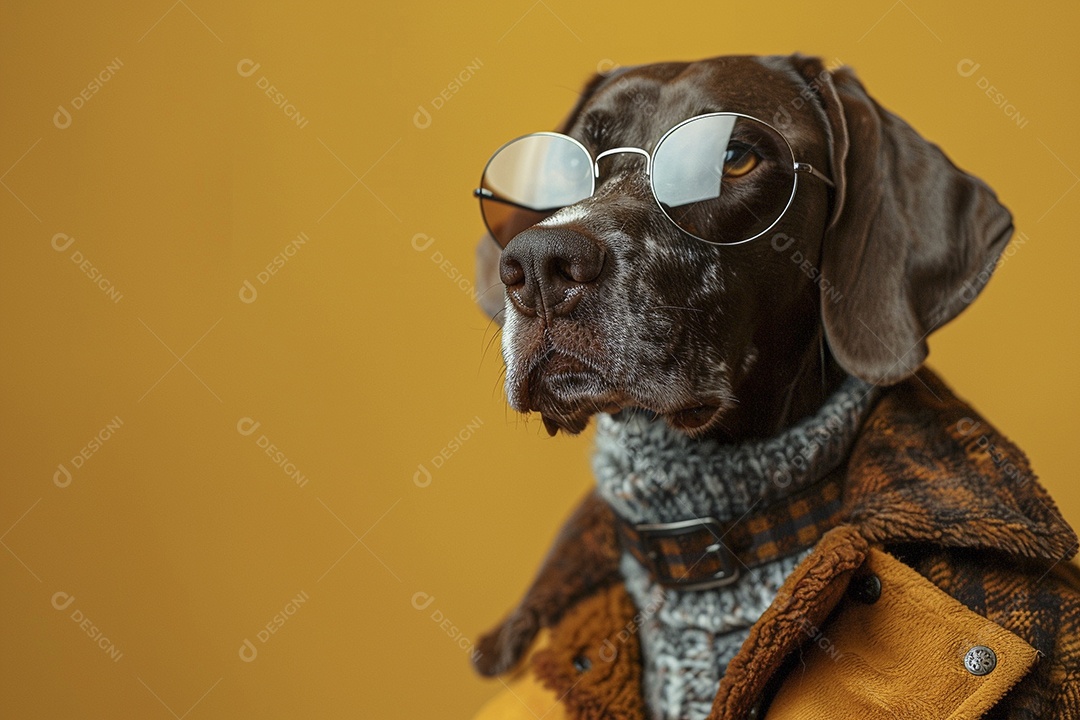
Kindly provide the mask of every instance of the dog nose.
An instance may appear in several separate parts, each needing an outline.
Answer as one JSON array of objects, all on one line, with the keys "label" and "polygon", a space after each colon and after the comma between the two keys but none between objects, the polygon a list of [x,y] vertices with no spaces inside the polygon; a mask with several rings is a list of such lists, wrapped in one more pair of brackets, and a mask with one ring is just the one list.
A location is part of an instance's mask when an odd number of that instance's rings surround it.
[{"label": "dog nose", "polygon": [[500,262],[500,277],[515,302],[523,311],[540,313],[547,316],[564,315],[576,305],[581,293],[572,291],[596,280],[603,270],[605,255],[602,249],[594,240],[579,232],[566,228],[549,228],[535,227],[526,230],[514,237],[503,251]]}]

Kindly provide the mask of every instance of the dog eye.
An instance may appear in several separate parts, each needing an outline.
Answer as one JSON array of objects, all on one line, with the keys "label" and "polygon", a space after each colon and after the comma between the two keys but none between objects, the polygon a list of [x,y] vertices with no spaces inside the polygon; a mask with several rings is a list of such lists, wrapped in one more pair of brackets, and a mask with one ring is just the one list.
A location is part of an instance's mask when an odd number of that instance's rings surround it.
[{"label": "dog eye", "polygon": [[759,157],[748,145],[734,144],[727,149],[724,159],[723,172],[724,177],[742,177],[755,168],[759,161]]}]

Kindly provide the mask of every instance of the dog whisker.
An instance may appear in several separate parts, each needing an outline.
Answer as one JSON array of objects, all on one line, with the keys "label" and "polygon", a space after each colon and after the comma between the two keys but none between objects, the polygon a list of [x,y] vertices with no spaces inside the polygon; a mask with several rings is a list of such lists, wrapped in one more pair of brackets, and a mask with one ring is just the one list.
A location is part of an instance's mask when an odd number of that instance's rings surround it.
[{"label": "dog whisker", "polygon": [[705,312],[703,309],[677,305],[655,305],[645,309],[646,311],[650,311],[662,309],[668,309],[683,310],[693,312]]},{"label": "dog whisker", "polygon": [[483,349],[481,358],[480,363],[482,365],[490,349],[496,340],[500,337],[501,333],[501,329],[496,329],[485,345]]},{"label": "dog whisker", "polygon": [[500,369],[493,388],[492,389],[492,397],[499,393],[503,387],[505,381],[506,371],[505,364]]}]

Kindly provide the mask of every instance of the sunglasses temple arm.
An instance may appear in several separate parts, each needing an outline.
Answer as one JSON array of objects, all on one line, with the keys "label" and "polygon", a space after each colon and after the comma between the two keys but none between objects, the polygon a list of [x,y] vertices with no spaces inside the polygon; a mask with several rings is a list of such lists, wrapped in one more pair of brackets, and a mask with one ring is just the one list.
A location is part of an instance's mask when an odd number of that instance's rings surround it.
[{"label": "sunglasses temple arm", "polygon": [[833,181],[807,163],[796,162],[794,168],[795,172],[804,172],[820,180],[825,183],[830,187],[835,188]]},{"label": "sunglasses temple arm", "polygon": [[518,203],[498,196],[488,190],[482,188],[478,188],[473,191],[473,196],[484,200],[490,200],[524,210],[537,213],[554,213],[562,207],[546,208],[536,208]]}]

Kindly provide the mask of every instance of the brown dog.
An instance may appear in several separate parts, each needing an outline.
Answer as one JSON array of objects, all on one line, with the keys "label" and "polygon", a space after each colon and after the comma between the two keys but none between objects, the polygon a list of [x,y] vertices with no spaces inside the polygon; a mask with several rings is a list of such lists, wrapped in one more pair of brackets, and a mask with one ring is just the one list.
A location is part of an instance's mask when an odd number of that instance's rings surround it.
[{"label": "brown dog", "polygon": [[[782,567],[788,580],[778,600],[736,638],[750,638],[728,665],[710,717],[734,717],[775,697],[781,659],[752,646],[762,632],[796,645],[800,632],[773,627],[792,612],[791,599],[814,561],[839,573],[836,587],[817,586],[818,604],[798,621],[815,632],[861,563],[878,585],[916,587],[918,602],[935,609],[964,593],[947,582],[956,567],[939,568],[934,583],[904,575],[941,547],[984,548],[976,586],[999,569],[997,553],[1015,551],[1014,539],[981,531],[1018,514],[1054,529],[1045,545],[1023,551],[1026,557],[1058,561],[1074,552],[1075,536],[1034,481],[1002,490],[1001,457],[1024,457],[1002,438],[992,465],[969,434],[977,416],[921,367],[927,355],[926,337],[965,309],[982,290],[1012,232],[1011,216],[984,182],[956,168],[940,150],[874,101],[848,69],[827,70],[818,58],[796,57],[732,57],[622,69],[591,80],[560,131],[513,141],[492,157],[478,191],[489,232],[478,248],[478,284],[506,291],[484,293],[480,305],[502,325],[507,397],[516,411],[540,413],[549,432],[578,433],[598,412],[625,424],[641,417],[665,422],[686,440],[664,440],[689,454],[743,452],[757,468],[760,453],[809,423],[853,381],[874,387],[844,409],[857,420],[839,455],[827,458],[801,486],[733,477],[729,483],[754,502],[728,502],[724,486],[702,501],[700,489],[716,479],[684,474],[664,481],[664,496],[686,504],[686,518],[665,516],[659,524],[626,515],[625,485],[602,487],[571,518],[524,601],[497,630],[483,639],[477,665],[484,674],[499,674],[518,664],[542,628],[550,628],[553,643],[585,643],[586,635],[623,612],[625,594],[594,600],[642,569],[675,607],[703,586],[717,598]],[[1054,693],[1078,693],[1064,678],[1079,666],[1080,647],[1059,641],[1080,624],[1075,578],[1044,590],[1072,608],[1050,626],[1005,626],[1054,660],[1025,692],[1023,703],[1052,707]],[[533,661],[547,688],[562,691],[561,711],[570,717],[600,717],[588,683],[571,693],[597,663],[589,651],[561,647]],[[681,583],[646,533],[679,538],[676,566],[689,575],[702,560],[717,559],[703,583]],[[910,476],[921,483],[895,508],[869,500]],[[755,565],[755,537],[740,539],[740,525],[767,528],[772,555]],[[962,598],[969,607],[968,631],[1000,609]],[[1012,578],[1028,593],[1049,580],[1046,567]],[[705,716],[666,707],[659,691],[647,709],[656,717]],[[980,644],[963,657],[970,675],[990,665]],[[607,443],[660,434],[606,432]],[[905,565],[886,553],[919,547]],[[573,659],[573,668],[558,669],[559,652]],[[635,465],[627,483],[648,472]],[[984,515],[963,521],[976,504]]]},{"label": "brown dog", "polygon": [[[484,308],[502,322],[507,396],[515,410],[540,412],[549,426],[578,433],[594,412],[628,406],[647,408],[696,433],[734,439],[767,436],[814,410],[845,371],[874,383],[891,384],[911,375],[927,356],[926,335],[955,317],[979,293],[1012,232],[1011,216],[983,182],[963,172],[901,120],[876,104],[847,69],[829,74],[817,59],[728,57],[701,62],[651,65],[593,78],[562,129],[597,155],[615,146],[650,149],[669,128],[694,115],[732,109],[766,120],[782,132],[799,160],[830,171],[835,189],[814,181],[801,183],[789,209],[768,234],[744,245],[725,247],[692,240],[666,218],[650,192],[640,157],[619,154],[606,162],[595,194],[573,206],[574,214],[514,238],[500,255],[490,239],[480,244],[479,287],[506,286],[506,304],[493,292],[484,295]],[[769,174],[744,178],[743,196],[769,192]],[[583,283],[555,272],[558,266],[590,266]],[[552,306],[545,314],[536,310],[545,295]],[[572,294],[573,304],[557,301]]]}]

